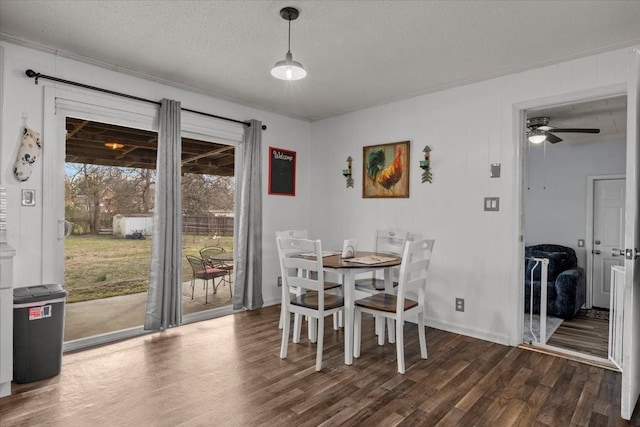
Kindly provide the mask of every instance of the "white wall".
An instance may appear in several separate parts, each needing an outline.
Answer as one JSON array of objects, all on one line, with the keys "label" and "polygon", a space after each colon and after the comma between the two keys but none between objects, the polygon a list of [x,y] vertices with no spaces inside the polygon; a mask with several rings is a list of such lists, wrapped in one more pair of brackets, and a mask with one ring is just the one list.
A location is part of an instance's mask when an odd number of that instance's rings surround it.
[{"label": "white wall", "polygon": [[[517,344],[522,337],[519,323],[522,301],[520,224],[521,188],[520,145],[522,132],[513,125],[519,123],[517,108],[563,94],[568,94],[620,85],[626,81],[627,50],[620,50],[452,89],[312,123],[311,208],[310,232],[326,240],[325,247],[338,247],[343,238],[355,238],[372,248],[375,228],[400,227],[420,236],[436,238],[427,297],[427,321],[430,326],[503,343]],[[361,195],[362,175],[362,146],[411,140],[410,199],[363,199]],[[433,183],[421,184],[419,163],[425,145],[430,145]],[[348,155],[354,158],[355,189],[347,189],[341,173]],[[483,212],[483,197],[500,196],[500,212]],[[490,163],[502,163],[501,178],[489,178]],[[454,308],[455,297],[465,298],[465,313],[456,312]]]},{"label": "white wall", "polygon": [[[4,53],[4,109],[0,147],[0,185],[6,185],[8,194],[8,241],[17,251],[15,262],[15,287],[21,287],[48,281],[43,275],[41,246],[43,213],[42,198],[43,185],[46,179],[43,175],[42,159],[38,160],[28,181],[21,183],[14,178],[12,170],[21,136],[23,113],[28,116],[27,125],[40,133],[45,127],[43,110],[44,106],[43,86],[57,86],[50,81],[42,80],[36,86],[33,79],[25,77],[25,70],[30,68],[41,73],[154,100],[169,98],[181,101],[183,107],[242,120],[254,118],[262,121],[268,128],[263,134],[263,176],[266,183],[268,162],[267,152],[269,145],[298,151],[297,197],[268,196],[265,183],[263,190],[263,239],[264,253],[263,274],[265,278],[264,297],[267,304],[279,301],[280,294],[276,286],[278,267],[273,236],[276,229],[293,226],[306,227],[308,219],[310,123],[259,110],[170,86],[138,78],[73,60],[58,57],[49,53],[27,48],[3,41]],[[20,189],[36,189],[36,207],[20,207]],[[64,141],[58,141],[43,133],[43,157],[53,150],[64,149]],[[69,85],[57,84],[61,88],[70,89]]]},{"label": "white wall", "polygon": [[587,185],[589,176],[621,174],[625,175],[626,165],[626,142],[623,138],[596,142],[572,144],[547,144],[546,151],[542,145],[531,145],[527,161],[529,170],[526,174],[524,198],[525,204],[525,245],[552,243],[572,247],[578,256],[578,263],[581,267],[586,268],[586,255],[585,248],[577,248],[577,240],[586,238],[587,220]]}]

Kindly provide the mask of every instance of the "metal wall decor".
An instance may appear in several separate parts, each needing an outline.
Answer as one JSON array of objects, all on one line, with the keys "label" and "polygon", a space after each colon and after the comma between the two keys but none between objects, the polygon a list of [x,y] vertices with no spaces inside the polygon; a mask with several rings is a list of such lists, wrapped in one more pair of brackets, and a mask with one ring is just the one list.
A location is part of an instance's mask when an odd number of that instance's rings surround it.
[{"label": "metal wall decor", "polygon": [[349,187],[353,188],[354,186],[354,181],[352,177],[352,157],[348,155],[347,162],[347,169],[342,169],[342,173],[346,178],[346,187],[349,188]]},{"label": "metal wall decor", "polygon": [[431,149],[428,145],[423,148],[424,160],[420,160],[420,168],[424,171],[422,175],[422,183],[428,182],[432,184],[432,176],[430,164],[430,153]]}]

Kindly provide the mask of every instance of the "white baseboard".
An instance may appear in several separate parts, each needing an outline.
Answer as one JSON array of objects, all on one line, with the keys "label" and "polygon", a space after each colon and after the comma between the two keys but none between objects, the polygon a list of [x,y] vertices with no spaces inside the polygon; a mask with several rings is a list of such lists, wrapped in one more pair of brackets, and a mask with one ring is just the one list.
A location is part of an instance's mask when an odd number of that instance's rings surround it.
[{"label": "white baseboard", "polygon": [[[508,334],[498,334],[478,328],[471,328],[467,326],[442,321],[438,319],[432,318],[425,316],[425,324],[429,327],[463,335],[503,345],[509,346],[509,338]],[[268,300],[264,300],[264,307],[273,305],[280,304],[280,298]],[[407,321],[412,323],[416,323],[416,319],[408,318]]]},{"label": "white baseboard", "polygon": [[481,329],[468,327],[468,326],[445,322],[427,316],[425,319],[425,324],[430,327],[437,329],[443,330],[448,332],[455,333],[503,345],[509,345],[509,338],[508,334],[498,334]]}]

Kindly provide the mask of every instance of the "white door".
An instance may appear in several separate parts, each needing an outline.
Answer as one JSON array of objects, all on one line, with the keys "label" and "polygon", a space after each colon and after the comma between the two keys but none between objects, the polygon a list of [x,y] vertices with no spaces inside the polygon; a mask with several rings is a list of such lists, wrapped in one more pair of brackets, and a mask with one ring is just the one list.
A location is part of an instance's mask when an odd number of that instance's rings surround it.
[{"label": "white door", "polygon": [[624,298],[622,382],[621,399],[621,416],[628,421],[632,415],[640,394],[640,260],[638,252],[640,248],[639,194],[640,184],[640,121],[638,117],[640,113],[640,52],[637,48],[630,53],[629,70],[627,120],[627,169],[626,173],[627,187],[627,197],[625,221],[625,275]]},{"label": "white door", "polygon": [[623,265],[624,257],[620,256],[619,249],[624,247],[625,196],[626,188],[625,179],[599,179],[594,181],[593,194],[594,205],[593,222],[593,249],[592,253],[593,259],[592,266],[592,306],[609,309],[610,301],[611,267],[617,265]]}]

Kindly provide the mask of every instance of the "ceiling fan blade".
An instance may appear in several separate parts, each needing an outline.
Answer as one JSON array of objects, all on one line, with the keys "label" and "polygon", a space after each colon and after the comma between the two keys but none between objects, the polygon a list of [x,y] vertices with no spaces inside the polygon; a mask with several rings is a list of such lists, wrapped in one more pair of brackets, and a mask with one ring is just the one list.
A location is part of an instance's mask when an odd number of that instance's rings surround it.
[{"label": "ceiling fan blade", "polygon": [[546,133],[546,140],[552,144],[554,144],[562,141],[562,139],[551,133],[547,132]]},{"label": "ceiling fan blade", "polygon": [[600,129],[592,128],[553,128],[552,131],[556,133],[589,133],[596,134],[600,133]]}]

